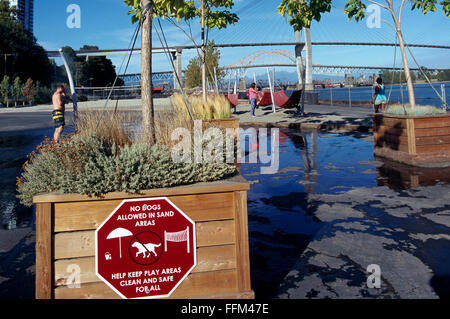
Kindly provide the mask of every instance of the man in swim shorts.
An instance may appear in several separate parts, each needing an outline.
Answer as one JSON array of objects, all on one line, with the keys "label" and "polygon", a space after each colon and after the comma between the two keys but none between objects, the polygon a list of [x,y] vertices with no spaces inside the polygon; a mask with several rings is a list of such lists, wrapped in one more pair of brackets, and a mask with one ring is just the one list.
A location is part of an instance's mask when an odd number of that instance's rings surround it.
[{"label": "man in swim shorts", "polygon": [[380,105],[381,107],[381,112],[384,112],[386,107],[387,99],[385,92],[385,87],[383,83],[382,82],[382,78],[377,78],[377,81],[376,79],[377,84],[375,87],[375,93],[373,98],[373,102],[375,111],[375,114],[379,112]]},{"label": "man in swim shorts", "polygon": [[59,143],[61,135],[64,129],[65,123],[64,115],[65,111],[66,97],[64,85],[59,85],[56,90],[52,97],[53,108],[52,113],[52,117],[54,121],[54,125],[55,129],[53,139],[55,143]]}]

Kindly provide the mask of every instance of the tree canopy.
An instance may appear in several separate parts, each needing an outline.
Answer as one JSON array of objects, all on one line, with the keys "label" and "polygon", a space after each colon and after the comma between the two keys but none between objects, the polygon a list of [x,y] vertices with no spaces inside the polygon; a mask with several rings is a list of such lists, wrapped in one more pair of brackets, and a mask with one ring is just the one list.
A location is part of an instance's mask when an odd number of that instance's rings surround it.
[{"label": "tree canopy", "polygon": [[[154,4],[153,12],[154,17],[173,18],[178,22],[182,19],[187,21],[197,17],[201,17],[201,6],[196,6],[196,2],[193,0],[186,1],[180,0],[153,0]],[[233,0],[205,0],[206,11],[205,14],[205,23],[208,28],[216,28],[221,29],[230,24],[236,23],[239,19],[237,15],[229,11],[234,5]],[[133,24],[141,18],[141,0],[124,0],[125,4],[131,7],[131,11],[127,12],[131,15]]]},{"label": "tree canopy", "polygon": [[[218,81],[224,76],[224,71],[219,68],[220,52],[217,48],[214,47],[214,42],[212,41],[208,43],[206,50],[206,60],[207,68],[210,72],[207,73],[207,76],[209,83],[215,82],[214,75],[214,68],[216,69],[216,73]],[[191,88],[200,87],[202,83],[201,66],[201,60],[199,57],[195,57],[190,60],[186,70],[186,77],[185,84],[187,88]]]},{"label": "tree canopy", "polygon": [[305,0],[301,1],[297,0],[282,0],[280,4],[277,9],[278,13],[283,16],[287,15],[291,17],[287,22],[293,27],[295,31],[299,31],[305,28],[309,28],[313,20],[320,21],[321,17],[323,13],[331,11],[331,4],[332,0]]},{"label": "tree canopy", "polygon": [[[37,42],[33,35],[29,31],[25,29],[24,25],[15,18],[17,11],[13,8],[9,8],[9,2],[4,0],[0,0],[0,55],[8,54],[7,59],[6,71],[9,76],[14,77],[19,76],[23,82],[28,78],[37,80],[48,86],[52,81],[53,70],[45,51]],[[0,78],[3,78],[5,71],[4,59],[1,59]]]}]

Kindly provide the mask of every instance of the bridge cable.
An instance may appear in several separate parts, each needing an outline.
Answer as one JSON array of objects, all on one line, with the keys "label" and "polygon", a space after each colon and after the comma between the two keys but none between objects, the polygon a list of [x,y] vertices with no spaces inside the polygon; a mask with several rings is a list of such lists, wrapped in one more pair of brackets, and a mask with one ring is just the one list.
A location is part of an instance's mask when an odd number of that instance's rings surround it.
[{"label": "bridge cable", "polygon": [[190,106],[183,90],[182,87],[181,81],[177,72],[174,64],[173,59],[170,55],[169,47],[165,35],[164,31],[160,22],[160,21],[159,17],[157,20],[160,28],[161,29],[161,33],[164,39],[164,44],[163,42],[157,27],[155,23],[154,24],[155,30],[162,47],[163,47],[164,52],[172,67],[177,82],[180,88],[181,93],[187,109],[189,114],[192,121],[194,121],[194,119]]},{"label": "bridge cable", "polygon": [[420,71],[424,76],[426,80],[431,87],[435,92],[441,101],[446,107],[447,109],[447,104],[445,100],[443,98],[438,92],[432,84],[425,72],[424,72],[422,68],[417,61],[411,50],[408,45],[409,44],[405,44],[411,56],[418,67]]},{"label": "bridge cable", "polygon": [[[97,122],[95,131],[96,130],[97,130],[101,120],[102,119],[109,101],[118,79],[125,61],[126,57],[123,58],[121,65],[109,92],[100,116]],[[141,22],[140,20],[136,27],[129,44],[128,49],[131,47],[130,53],[128,58],[128,62],[126,67],[127,69],[132,55],[141,26]],[[116,114],[117,107],[117,103],[115,109],[114,114]],[[126,71],[127,70],[125,70],[124,75]]]},{"label": "bridge cable", "polygon": [[395,75],[396,60],[397,54],[397,36],[396,34],[395,39],[394,54],[393,71],[392,84],[391,84],[388,96],[386,103],[387,104],[388,104],[390,100],[393,87]]}]

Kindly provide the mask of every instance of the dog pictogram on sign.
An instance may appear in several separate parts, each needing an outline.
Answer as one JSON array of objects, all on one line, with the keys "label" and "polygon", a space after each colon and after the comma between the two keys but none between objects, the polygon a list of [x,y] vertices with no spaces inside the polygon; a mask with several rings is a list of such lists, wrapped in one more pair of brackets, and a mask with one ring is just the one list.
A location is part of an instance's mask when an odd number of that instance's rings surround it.
[{"label": "dog pictogram on sign", "polygon": [[112,289],[123,298],[149,298],[168,297],[188,275],[196,265],[195,223],[166,197],[140,199],[124,200],[97,229],[95,234],[96,262],[96,274]]}]

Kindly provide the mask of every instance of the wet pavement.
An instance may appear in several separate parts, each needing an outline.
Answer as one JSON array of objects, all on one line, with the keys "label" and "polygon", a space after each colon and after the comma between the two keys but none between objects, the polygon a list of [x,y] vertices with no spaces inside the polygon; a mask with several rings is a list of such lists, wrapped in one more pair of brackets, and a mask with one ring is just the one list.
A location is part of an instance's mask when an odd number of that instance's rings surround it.
[{"label": "wet pavement", "polygon": [[[282,131],[281,136],[280,172],[274,175],[258,175],[259,165],[243,165],[243,175],[253,183],[248,199],[252,283],[257,297],[280,298],[425,298],[448,297],[450,292],[450,183],[450,169],[440,169],[438,174],[431,174],[432,170],[422,170],[373,158],[372,143],[369,137],[320,133],[297,133],[293,131]],[[381,288],[367,288],[368,273],[367,266],[377,264],[381,271]]]},{"label": "wet pavement", "polygon": [[[438,171],[415,169],[373,158],[372,134],[345,132],[341,134],[310,132],[282,129],[280,133],[280,169],[275,175],[260,175],[261,164],[243,164],[241,168],[243,176],[252,184],[248,196],[249,231],[252,287],[258,298],[425,298],[448,297],[450,284],[450,169],[442,169]],[[15,180],[28,153],[46,136],[53,132],[49,129],[0,133],[0,187],[0,298],[34,298],[34,211],[19,204],[15,197]],[[367,266],[371,264],[378,264],[381,270],[381,288],[367,288]]]}]

